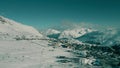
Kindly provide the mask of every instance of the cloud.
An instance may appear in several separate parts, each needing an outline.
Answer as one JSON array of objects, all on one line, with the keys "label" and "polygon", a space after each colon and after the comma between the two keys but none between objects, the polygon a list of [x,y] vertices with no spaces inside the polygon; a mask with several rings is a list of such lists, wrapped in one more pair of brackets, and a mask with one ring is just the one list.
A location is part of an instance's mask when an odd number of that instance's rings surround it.
[{"label": "cloud", "polygon": [[65,20],[67,21],[63,21],[59,24],[55,26],[51,27],[51,28],[59,30],[63,31],[62,30],[70,29],[79,28],[87,28],[96,29],[102,31],[109,29],[115,29],[117,28],[109,25],[106,25],[102,24],[104,25],[98,24],[87,22],[75,22],[69,21]]}]

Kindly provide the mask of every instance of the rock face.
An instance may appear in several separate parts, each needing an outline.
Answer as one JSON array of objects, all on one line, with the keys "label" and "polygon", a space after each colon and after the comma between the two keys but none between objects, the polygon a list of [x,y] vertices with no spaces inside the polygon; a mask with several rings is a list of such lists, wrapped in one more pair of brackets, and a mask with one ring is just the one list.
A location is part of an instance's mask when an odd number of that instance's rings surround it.
[{"label": "rock face", "polygon": [[10,38],[12,39],[16,37],[17,35],[17,37],[21,37],[24,36],[30,38],[28,37],[33,37],[33,38],[37,37],[41,38],[43,35],[39,33],[36,29],[30,26],[24,25],[22,24],[9,19],[2,16],[0,16],[0,39],[5,39],[7,36],[7,39]]}]

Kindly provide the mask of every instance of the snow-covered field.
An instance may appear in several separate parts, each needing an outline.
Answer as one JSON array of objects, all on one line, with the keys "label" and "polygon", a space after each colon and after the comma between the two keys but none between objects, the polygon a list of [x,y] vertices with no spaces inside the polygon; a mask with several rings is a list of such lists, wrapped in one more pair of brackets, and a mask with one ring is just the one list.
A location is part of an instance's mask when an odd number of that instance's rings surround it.
[{"label": "snow-covered field", "polygon": [[66,64],[59,63],[55,62],[57,61],[56,56],[63,56],[70,57],[71,55],[70,53],[66,52],[65,51],[65,50],[61,48],[57,49],[59,48],[55,48],[55,49],[49,46],[48,47],[48,42],[46,41],[40,40],[42,41],[38,40],[40,41],[28,41],[22,40],[24,41],[0,41],[0,68],[74,68]]}]

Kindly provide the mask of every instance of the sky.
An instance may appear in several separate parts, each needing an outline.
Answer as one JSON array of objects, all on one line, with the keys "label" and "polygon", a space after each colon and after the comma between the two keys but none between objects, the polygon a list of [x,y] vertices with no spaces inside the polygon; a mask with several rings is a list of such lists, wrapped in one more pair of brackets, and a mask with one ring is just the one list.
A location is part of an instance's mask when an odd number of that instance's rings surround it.
[{"label": "sky", "polygon": [[120,23],[120,0],[0,0],[0,15],[1,15],[14,20],[21,23],[28,25],[30,25],[38,29],[44,29],[56,26],[58,26],[67,22],[67,23],[74,24],[84,23],[82,22],[87,23],[102,25],[108,25],[112,26],[119,27]]}]

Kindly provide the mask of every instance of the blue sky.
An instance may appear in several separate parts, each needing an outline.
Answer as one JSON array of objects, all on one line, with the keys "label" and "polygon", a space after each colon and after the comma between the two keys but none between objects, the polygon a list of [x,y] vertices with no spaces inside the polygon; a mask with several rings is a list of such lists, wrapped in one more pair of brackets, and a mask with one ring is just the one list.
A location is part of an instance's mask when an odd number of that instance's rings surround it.
[{"label": "blue sky", "polygon": [[36,27],[38,29],[43,29],[51,27],[62,24],[62,23],[67,22],[76,23],[78,24],[82,22],[85,22],[94,24],[107,25],[119,27],[120,23],[120,0],[0,0],[0,15],[2,15],[6,17],[10,18],[16,21],[29,25]]}]

